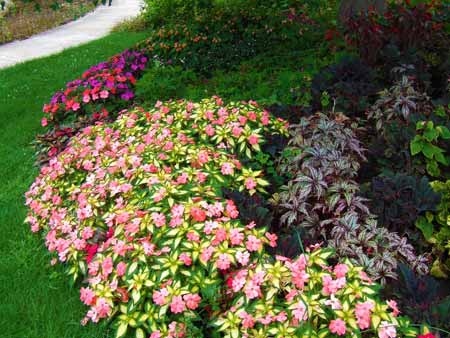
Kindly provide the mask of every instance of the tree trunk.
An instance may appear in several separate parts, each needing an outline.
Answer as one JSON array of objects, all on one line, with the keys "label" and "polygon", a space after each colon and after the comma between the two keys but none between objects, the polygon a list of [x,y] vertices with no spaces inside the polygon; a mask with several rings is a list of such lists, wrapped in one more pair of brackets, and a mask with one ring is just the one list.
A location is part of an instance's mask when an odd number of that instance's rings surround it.
[{"label": "tree trunk", "polygon": [[363,12],[367,12],[370,8],[374,8],[374,10],[380,13],[384,13],[386,9],[386,0],[341,0],[341,3],[339,11],[339,15],[341,22],[347,19],[353,15]]}]

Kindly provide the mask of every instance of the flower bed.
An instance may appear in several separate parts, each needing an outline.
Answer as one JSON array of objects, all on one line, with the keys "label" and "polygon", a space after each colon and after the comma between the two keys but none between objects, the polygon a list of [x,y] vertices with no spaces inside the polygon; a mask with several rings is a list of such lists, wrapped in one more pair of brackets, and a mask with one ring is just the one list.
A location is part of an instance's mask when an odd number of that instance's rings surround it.
[{"label": "flower bed", "polygon": [[45,134],[39,136],[36,143],[38,150],[38,161],[44,162],[61,151],[71,137],[82,128],[93,124],[97,121],[112,120],[116,117],[119,111],[127,107],[130,101],[134,96],[133,88],[137,78],[145,68],[149,59],[144,52],[126,50],[107,61],[92,67],[83,74],[82,78],[67,83],[65,90],[56,92],[50,102],[43,107],[44,116],[41,122],[43,127],[48,127],[49,131]]}]

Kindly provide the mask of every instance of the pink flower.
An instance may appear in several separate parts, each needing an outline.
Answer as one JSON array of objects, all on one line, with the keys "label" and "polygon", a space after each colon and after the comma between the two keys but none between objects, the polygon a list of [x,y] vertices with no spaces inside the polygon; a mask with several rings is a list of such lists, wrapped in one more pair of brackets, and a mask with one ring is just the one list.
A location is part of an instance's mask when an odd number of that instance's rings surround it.
[{"label": "pink flower", "polygon": [[215,134],[215,130],[213,126],[211,125],[207,125],[205,128],[205,133],[209,136],[213,136]]},{"label": "pink flower", "polygon": [[186,266],[190,266],[192,264],[192,260],[190,256],[186,253],[182,253],[179,257],[179,261],[180,259]]},{"label": "pink flower", "polygon": [[308,315],[306,306],[304,302],[302,301],[300,301],[294,305],[292,312],[294,318],[300,321],[305,321],[308,319]]},{"label": "pink flower", "polygon": [[240,136],[242,134],[243,130],[243,128],[235,126],[235,127],[232,128],[232,132],[233,136],[237,137],[236,138]]},{"label": "pink flower", "polygon": [[166,298],[169,294],[166,288],[162,288],[160,291],[154,291],[152,297],[155,304],[162,306],[166,304],[167,303],[167,299]]},{"label": "pink flower", "polygon": [[266,232],[265,235],[268,240],[269,238],[269,244],[271,247],[275,247],[277,246],[277,242],[278,236],[276,234],[272,234],[268,232]]},{"label": "pink flower", "polygon": [[248,282],[244,289],[244,292],[249,299],[253,299],[258,297],[261,291],[259,286],[253,282],[251,281],[249,282]]},{"label": "pink flower", "polygon": [[177,313],[181,313],[185,311],[186,310],[186,306],[181,296],[174,296],[173,298],[172,296],[172,301],[170,305],[171,312],[176,314]]},{"label": "pink flower", "polygon": [[245,186],[247,190],[253,190],[257,185],[256,181],[252,178],[250,177],[245,180]]},{"label": "pink flower", "polygon": [[242,320],[242,327],[245,329],[250,329],[254,327],[255,323],[255,321],[253,317],[249,314],[244,311],[241,311],[238,315]]},{"label": "pink flower", "polygon": [[102,90],[100,93],[100,98],[104,99],[108,98],[109,94],[110,93],[106,90]]},{"label": "pink flower", "polygon": [[201,297],[197,294],[187,294],[183,296],[183,298],[188,309],[195,310],[199,306],[201,299]]},{"label": "pink flower", "polygon": [[364,330],[370,327],[371,312],[374,307],[374,303],[370,300],[363,303],[357,303],[355,307],[355,314],[357,319],[357,323],[360,329]]},{"label": "pink flower", "polygon": [[151,215],[153,221],[157,227],[161,227],[165,225],[166,223],[166,218],[164,214],[163,213],[159,213],[153,212]]},{"label": "pink flower", "polygon": [[252,235],[250,235],[247,240],[246,243],[246,247],[250,252],[259,250],[261,246],[261,240]]},{"label": "pink flower", "polygon": [[80,108],[80,104],[77,102],[75,102],[72,106],[72,110],[75,111],[79,110]]},{"label": "pink flower", "polygon": [[385,321],[382,321],[380,326],[378,330],[378,334],[379,338],[393,338],[397,337],[396,333],[396,329],[394,325],[389,323]]},{"label": "pink flower", "polygon": [[392,314],[394,317],[398,316],[398,315],[400,312],[398,308],[398,306],[395,300],[389,300],[388,302],[387,300],[387,305],[393,310]]},{"label": "pink flower", "polygon": [[110,306],[104,298],[99,298],[97,301],[95,308],[99,318],[103,318],[107,317],[110,310],[111,309]]},{"label": "pink flower", "polygon": [[199,242],[200,240],[200,236],[196,233],[192,231],[191,231],[187,233],[186,236],[188,239],[189,240],[195,242]]},{"label": "pink flower", "polygon": [[112,257],[108,257],[104,259],[102,263],[103,276],[107,277],[113,270],[113,262]]},{"label": "pink flower", "polygon": [[126,270],[127,267],[125,262],[119,262],[116,269],[117,271],[117,275],[119,276],[123,276],[125,274]]},{"label": "pink flower", "polygon": [[326,300],[324,303],[324,304],[329,306],[334,310],[339,310],[343,307],[342,306],[340,302],[339,299],[338,299],[333,295],[331,295],[330,299]]},{"label": "pink flower", "polygon": [[248,264],[250,256],[250,255],[248,251],[241,252],[243,251],[238,251],[236,254],[236,259],[241,265],[246,266]]},{"label": "pink flower", "polygon": [[216,264],[219,269],[223,270],[227,270],[230,266],[231,262],[229,257],[228,254],[220,254],[218,259],[217,260]]},{"label": "pink flower", "polygon": [[242,241],[243,243],[244,235],[240,229],[235,228],[230,230],[230,241],[232,245],[241,245]]},{"label": "pink flower", "polygon": [[335,319],[337,320],[332,320],[329,325],[330,332],[333,333],[338,334],[336,335],[340,336],[344,335],[346,331],[346,327],[345,322],[341,319]]},{"label": "pink flower", "polygon": [[48,120],[46,118],[42,118],[41,123],[42,127],[46,127],[48,124]]},{"label": "pink flower", "polygon": [[92,305],[94,304],[96,299],[95,294],[90,288],[86,288],[82,287],[80,290],[80,299],[84,304],[88,305]]},{"label": "pink flower", "polygon": [[335,274],[337,278],[341,278],[346,276],[346,274],[348,271],[349,270],[347,265],[345,264],[337,264],[334,268],[334,274]]},{"label": "pink flower", "polygon": [[159,331],[155,331],[151,333],[150,338],[162,338],[161,332],[158,330]]},{"label": "pink flower", "polygon": [[223,164],[221,168],[221,171],[223,175],[233,175],[234,173],[234,167],[231,163],[227,162]]},{"label": "pink flower", "polygon": [[258,144],[259,140],[258,136],[253,134],[249,136],[248,140],[251,145],[255,145]]},{"label": "pink flower", "polygon": [[214,248],[212,247],[208,247],[204,249],[201,254],[200,257],[202,261],[207,262],[209,261],[214,251]]}]

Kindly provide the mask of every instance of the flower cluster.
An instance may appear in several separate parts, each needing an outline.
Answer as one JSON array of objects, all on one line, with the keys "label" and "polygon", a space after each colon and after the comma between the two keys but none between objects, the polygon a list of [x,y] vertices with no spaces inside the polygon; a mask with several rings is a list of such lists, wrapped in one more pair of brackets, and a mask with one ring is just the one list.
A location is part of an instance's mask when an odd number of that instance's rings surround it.
[{"label": "flower cluster", "polygon": [[126,50],[107,61],[92,67],[83,74],[82,78],[67,83],[66,89],[55,93],[50,102],[43,107],[44,116],[41,121],[42,126],[51,128],[49,132],[38,137],[42,157],[45,161],[48,156],[53,156],[62,150],[69,138],[82,128],[95,122],[116,116],[118,112],[126,107],[128,102],[134,97],[133,89],[137,78],[147,66],[148,58],[142,51],[132,51]]},{"label": "flower cluster", "polygon": [[138,109],[123,114],[113,123],[87,127],[71,140],[66,149],[42,168],[40,174],[26,195],[30,212],[27,219],[33,232],[42,232],[49,251],[66,266],[73,280],[83,280],[80,298],[89,308],[83,323],[116,316],[117,336],[123,336],[132,327],[139,338],[146,332],[151,332],[153,337],[183,337],[182,332],[190,332],[201,319],[198,312],[217,307],[223,296],[224,277],[229,270],[247,267],[262,253],[265,244],[276,246],[276,236],[256,227],[254,223],[242,224],[237,218],[239,213],[234,203],[221,197],[221,190],[225,187],[246,191],[251,194],[263,190],[268,183],[262,178],[262,172],[252,170],[246,163],[252,160],[240,161],[237,153],[250,159],[264,141],[264,134],[286,133],[285,121],[272,119],[267,112],[259,109],[255,103],[238,103],[225,106],[219,97],[196,104],[186,101],[159,103],[149,111]]},{"label": "flower cluster", "polygon": [[330,250],[317,249],[306,254],[302,254],[293,260],[279,256],[274,260],[267,258],[254,263],[251,269],[245,268],[235,272],[229,281],[230,289],[229,293],[233,294],[233,301],[230,308],[214,323],[228,337],[319,337],[360,335],[368,331],[376,332],[378,337],[383,338],[406,336],[415,337],[417,332],[410,327],[407,319],[398,317],[399,311],[395,301],[382,302],[376,298],[376,287],[361,268],[353,266],[349,261],[332,266],[327,264],[327,259],[334,253]]}]

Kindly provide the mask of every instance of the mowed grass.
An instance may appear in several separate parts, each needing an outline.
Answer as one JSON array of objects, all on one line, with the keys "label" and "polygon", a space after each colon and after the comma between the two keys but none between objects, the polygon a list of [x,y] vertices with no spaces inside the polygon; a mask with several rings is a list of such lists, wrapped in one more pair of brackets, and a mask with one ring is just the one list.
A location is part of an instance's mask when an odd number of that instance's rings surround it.
[{"label": "mowed grass", "polygon": [[55,273],[58,269],[49,265],[50,258],[40,237],[31,233],[29,226],[23,223],[26,213],[24,202],[24,194],[39,171],[34,166],[33,151],[30,144],[36,134],[42,132],[40,124],[42,105],[49,101],[54,92],[64,87],[65,83],[78,77],[91,66],[133,45],[145,37],[146,33],[114,33],[104,38],[79,47],[73,48],[56,55],[32,61],[9,68],[0,71],[0,249],[0,338],[99,338],[112,336],[109,328],[104,325],[89,325],[81,328],[80,323],[86,309],[79,300],[78,288],[71,288],[66,277]]}]

